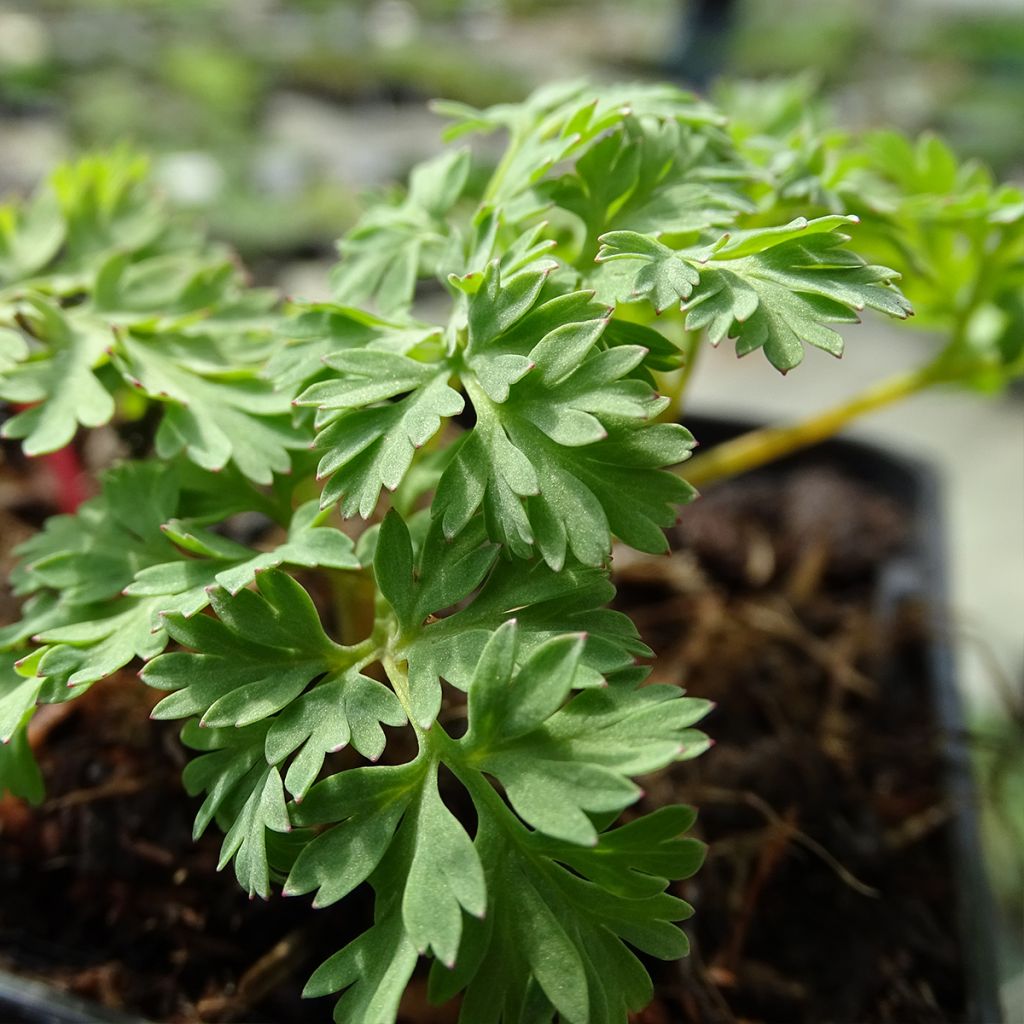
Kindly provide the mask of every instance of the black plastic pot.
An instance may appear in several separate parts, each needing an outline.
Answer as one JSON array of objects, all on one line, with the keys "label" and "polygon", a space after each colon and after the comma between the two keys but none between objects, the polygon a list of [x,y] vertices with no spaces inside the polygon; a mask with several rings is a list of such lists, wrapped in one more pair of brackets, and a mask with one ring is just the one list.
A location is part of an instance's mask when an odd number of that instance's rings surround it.
[{"label": "black plastic pot", "polygon": [[144,1024],[141,1018],[130,1016],[87,1002],[46,984],[28,980],[0,971],[0,1020],[7,1024]]},{"label": "black plastic pot", "polygon": [[[798,452],[754,472],[769,477],[784,469],[831,466],[906,508],[910,526],[905,546],[884,568],[877,597],[881,612],[893,612],[902,602],[914,602],[927,610],[929,639],[927,668],[934,716],[943,739],[944,783],[952,813],[949,854],[957,891],[957,913],[970,1021],[998,1024],[1002,1021],[996,948],[997,920],[991,886],[985,870],[978,818],[980,800],[971,767],[970,744],[950,641],[946,541],[941,483],[932,465],[872,444],[834,438]],[[715,417],[687,416],[685,422],[704,448],[710,448],[758,426],[754,423]]]},{"label": "black plastic pot", "polygon": [[[944,736],[945,785],[954,816],[949,829],[950,859],[956,882],[965,989],[968,995],[968,1020],[995,1024],[1001,1021],[995,944],[996,918],[981,851],[977,812],[979,801],[971,771],[966,728],[946,626],[947,592],[945,545],[941,491],[935,472],[928,465],[871,445],[845,440],[824,442],[755,472],[770,476],[785,468],[830,465],[905,507],[911,524],[906,545],[884,568],[878,596],[882,608],[896,609],[904,601],[918,602],[929,610],[931,630],[927,665],[934,715]],[[141,1024],[140,1019],[92,1005],[50,987],[0,972],[0,1021],[30,1024]],[[686,423],[707,448],[749,429],[751,425],[725,419],[687,416]]]}]

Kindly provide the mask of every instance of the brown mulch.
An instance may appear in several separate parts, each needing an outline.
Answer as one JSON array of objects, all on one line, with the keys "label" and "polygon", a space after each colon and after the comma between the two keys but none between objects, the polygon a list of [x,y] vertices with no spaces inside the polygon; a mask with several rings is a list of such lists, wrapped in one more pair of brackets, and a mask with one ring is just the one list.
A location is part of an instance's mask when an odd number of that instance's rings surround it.
[{"label": "brown mulch", "polygon": [[[915,1024],[966,1019],[946,834],[950,812],[939,784],[938,737],[929,709],[929,683],[921,608],[884,602],[884,565],[905,541],[903,509],[828,469],[720,487],[685,511],[671,558],[618,554],[619,606],[630,613],[658,655],[654,675],[718,703],[704,725],[717,743],[705,756],[646,781],[645,809],[680,799],[701,807],[698,832],[711,846],[705,868],[678,891],[694,904],[691,957],[679,964],[655,964],[656,1002],[634,1019],[645,1024],[837,1021]],[[38,810],[6,798],[0,805],[0,966],[50,982],[100,1003],[172,1022],[329,1020],[330,1001],[303,1003],[297,995],[310,971],[341,944],[369,908],[364,897],[315,913],[304,899],[249,902],[228,873],[215,873],[220,836],[190,840],[196,802],[185,797],[178,778],[185,758],[175,726],[148,721],[154,696],[127,671],[74,703],[45,710],[33,735],[49,795]],[[0,467],[0,564],[8,568],[10,547],[39,523],[46,488]],[[418,980],[404,1004],[408,1024],[453,1021],[451,1009],[430,1010]],[[15,608],[4,595],[0,615],[10,618]]]}]

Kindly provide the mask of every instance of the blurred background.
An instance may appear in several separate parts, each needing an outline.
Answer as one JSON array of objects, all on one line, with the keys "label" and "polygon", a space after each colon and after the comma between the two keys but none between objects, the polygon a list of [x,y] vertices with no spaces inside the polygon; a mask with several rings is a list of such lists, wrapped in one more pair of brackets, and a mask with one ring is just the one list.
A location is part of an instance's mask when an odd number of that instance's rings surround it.
[{"label": "blurred background", "polygon": [[264,278],[296,262],[330,253],[332,240],[353,219],[361,190],[401,178],[411,163],[438,145],[437,123],[424,104],[437,95],[479,105],[514,99],[549,78],[585,75],[601,78],[669,76],[710,88],[717,73],[745,77],[809,75],[812,91],[834,103],[844,126],[892,124],[912,131],[931,126],[947,134],[960,151],[985,158],[1004,174],[1019,169],[1024,156],[1024,6],[1017,0],[781,0],[769,4],[743,0],[633,0],[626,2],[555,0],[84,0],[0,0],[0,192],[29,187],[63,154],[127,139],[157,155],[158,172],[177,201],[203,210],[219,235],[233,242]]},{"label": "blurred background", "polygon": [[[519,98],[544,80],[583,75],[601,79],[670,77],[714,94],[719,75],[760,80],[803,75],[808,99],[828,104],[843,128],[938,129],[962,155],[981,157],[1006,179],[1024,179],[1024,2],[1020,0],[705,0],[585,0],[0,0],[0,197],[30,189],[64,156],[125,141],[153,154],[156,173],[173,201],[207,219],[216,235],[234,245],[259,280],[306,299],[323,297],[335,240],[357,216],[363,192],[387,188],[439,145],[439,123],[425,105],[435,95],[482,105]],[[1019,392],[988,401],[955,393],[935,393],[874,417],[857,432],[932,459],[946,482],[950,570],[960,666],[985,775],[991,864],[1011,918],[1020,919],[1024,892],[1018,853],[1024,841],[1024,753],[1019,722],[1024,651],[1024,412]],[[844,368],[814,349],[799,372],[784,382],[760,361],[739,361],[725,348],[701,364],[694,386],[694,407],[755,417],[797,416],[923,358],[929,339],[871,321],[851,334]],[[1019,949],[1005,970],[1014,1005],[1024,1008]]]}]

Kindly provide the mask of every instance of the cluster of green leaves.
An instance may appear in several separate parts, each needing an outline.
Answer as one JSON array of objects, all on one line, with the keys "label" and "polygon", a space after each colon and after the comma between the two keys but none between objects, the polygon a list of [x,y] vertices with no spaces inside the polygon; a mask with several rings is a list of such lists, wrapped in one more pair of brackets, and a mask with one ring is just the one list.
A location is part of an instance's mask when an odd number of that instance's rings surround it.
[{"label": "cluster of green leaves", "polygon": [[[911,252],[899,249],[900,218],[937,216],[924,191],[959,190],[947,213],[958,232],[975,215],[1009,240],[1021,211],[977,170],[948,169],[930,141],[905,160],[880,141],[861,152],[805,123],[793,103],[734,118],[668,85],[592,89],[572,83],[543,89],[523,103],[481,110],[446,104],[452,141],[476,132],[507,132],[505,153],[490,177],[476,172],[471,148],[453,148],[415,169],[407,192],[374,205],[341,244],[332,300],[281,313],[212,249],[166,217],[125,155],[63,169],[37,198],[0,216],[0,396],[25,406],[5,427],[32,454],[64,445],[77,429],[129,414],[134,392],[162,406],[151,459],[114,468],[76,516],[56,518],[20,549],[13,585],[25,601],[23,619],[0,634],[0,784],[35,800],[43,795],[26,730],[37,703],[69,699],[139,658],[144,682],[164,693],[153,717],[184,721],[182,741],[197,753],[183,775],[188,793],[201,797],[196,835],[215,823],[225,832],[221,861],[253,895],[315,893],[314,906],[333,904],[366,882],[375,895],[374,923],[315,972],[309,994],[341,993],[335,1019],[353,1024],[390,1022],[421,955],[432,957],[431,998],[461,997],[464,1022],[621,1022],[650,999],[650,981],[636,953],[671,958],[684,954],[686,905],[667,889],[696,870],[702,855],[687,807],[637,815],[638,777],[699,754],[708,742],[695,726],[709,708],[674,686],[647,685],[649,652],[626,617],[610,608],[613,543],[655,553],[668,548],[664,532],[694,493],[677,471],[695,443],[661,392],[689,368],[694,338],[734,338],[739,355],[758,349],[783,373],[798,365],[808,344],[839,356],[843,343],[831,324],[854,323],[865,308],[903,319],[911,307],[894,283],[903,270],[927,318],[942,319],[951,293],[922,281],[918,261],[962,256],[933,222]],[[1005,241],[995,293],[1020,293],[1018,251]],[[425,281],[447,298],[447,315],[432,321],[416,301]],[[265,528],[257,547],[239,540],[238,525],[256,514]],[[974,311],[960,346],[981,348]],[[872,262],[848,248],[852,236],[865,238]],[[345,533],[331,522],[337,513],[360,521]]]},{"label": "cluster of green leaves", "polygon": [[156,455],[168,459],[181,452],[205,469],[220,470],[231,462],[253,481],[266,484],[290,467],[289,450],[303,446],[306,439],[290,418],[287,400],[259,375],[275,338],[276,300],[272,294],[248,287],[230,255],[169,214],[148,180],[146,162],[123,150],[109,157],[90,157],[60,168],[26,204],[0,206],[0,398],[23,408],[3,424],[3,437],[20,439],[29,456],[55,451],[70,442],[79,428],[106,425],[132,393],[161,406],[164,415],[155,439]]},{"label": "cluster of green leaves", "polygon": [[859,217],[858,249],[898,271],[919,326],[935,334],[938,348],[927,370],[935,381],[993,390],[1024,374],[1024,190],[999,181],[977,160],[960,161],[944,141],[930,132],[912,140],[890,130],[859,137],[837,131],[814,95],[814,81],[803,78],[767,86],[731,83],[718,96],[729,117],[729,131],[740,153],[761,168],[763,180],[755,196],[763,220],[784,210],[805,216],[851,213]]}]

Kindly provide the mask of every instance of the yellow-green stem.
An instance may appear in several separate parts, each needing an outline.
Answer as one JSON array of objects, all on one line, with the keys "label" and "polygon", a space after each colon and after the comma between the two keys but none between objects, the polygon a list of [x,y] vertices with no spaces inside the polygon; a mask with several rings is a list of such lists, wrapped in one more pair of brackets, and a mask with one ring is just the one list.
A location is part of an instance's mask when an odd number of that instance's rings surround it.
[{"label": "yellow-green stem", "polygon": [[413,708],[406,662],[398,659],[389,653],[385,653],[381,660],[386,674],[397,697],[422,747],[424,740],[424,731],[417,722]]},{"label": "yellow-green stem", "polygon": [[698,356],[702,348],[703,335],[699,332],[686,331],[681,346],[684,356],[683,367],[672,376],[670,385],[662,388],[662,393],[668,396],[671,401],[659,418],[662,422],[679,422],[684,412],[686,393],[695,368]]},{"label": "yellow-green stem", "polygon": [[699,488],[752,470],[835,435],[851,421],[867,413],[894,403],[935,383],[942,378],[933,364],[922,368],[892,376],[872,386],[838,406],[799,422],[784,426],[759,428],[726,442],[684,464],[678,472],[688,481]]}]

